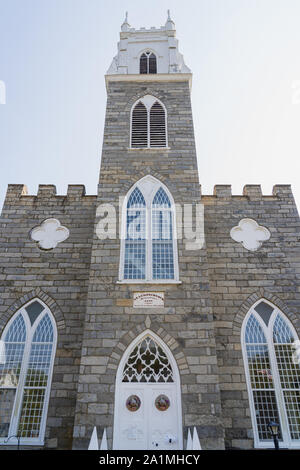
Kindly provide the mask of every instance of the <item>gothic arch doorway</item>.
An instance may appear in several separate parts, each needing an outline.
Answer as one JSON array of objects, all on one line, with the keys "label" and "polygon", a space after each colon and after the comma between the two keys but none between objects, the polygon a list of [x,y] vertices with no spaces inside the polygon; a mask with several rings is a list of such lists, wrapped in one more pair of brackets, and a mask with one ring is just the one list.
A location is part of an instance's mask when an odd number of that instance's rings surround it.
[{"label": "gothic arch doorway", "polygon": [[116,379],[114,428],[113,449],[132,450],[175,450],[182,449],[182,420],[180,378],[176,362],[170,350],[160,338],[148,329],[137,337],[130,345],[125,352],[118,368]]}]

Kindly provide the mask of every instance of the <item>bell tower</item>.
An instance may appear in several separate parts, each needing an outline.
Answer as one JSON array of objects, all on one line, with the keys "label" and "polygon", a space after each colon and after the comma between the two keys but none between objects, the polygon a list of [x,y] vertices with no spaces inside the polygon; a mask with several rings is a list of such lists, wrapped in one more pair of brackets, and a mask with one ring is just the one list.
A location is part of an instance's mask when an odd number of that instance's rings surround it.
[{"label": "bell tower", "polygon": [[[100,435],[106,428],[109,448],[129,449],[185,449],[188,429],[196,425],[202,448],[222,449],[224,445],[216,355],[214,326],[211,308],[205,243],[197,237],[197,226],[193,232],[192,213],[199,226],[203,223],[190,94],[192,75],[178,48],[175,26],[169,12],[165,26],[136,29],[129,26],[127,13],[121,28],[118,50],[106,74],[107,103],[90,272],[73,442],[74,448],[86,448],[95,425]],[[103,235],[98,232],[104,218],[113,231]]]}]

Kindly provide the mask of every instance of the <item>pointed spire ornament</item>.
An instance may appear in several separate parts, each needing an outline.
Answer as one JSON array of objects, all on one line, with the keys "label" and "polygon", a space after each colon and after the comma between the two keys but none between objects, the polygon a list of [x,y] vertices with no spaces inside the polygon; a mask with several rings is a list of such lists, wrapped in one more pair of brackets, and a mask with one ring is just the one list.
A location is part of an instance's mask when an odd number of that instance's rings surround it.
[{"label": "pointed spire ornament", "polygon": [[102,440],[101,441],[100,450],[108,450],[107,442],[106,429],[106,427],[103,432]]},{"label": "pointed spire ornament", "polygon": [[90,442],[88,448],[88,450],[99,450],[99,447],[97,433],[96,425],[93,430],[93,431]]},{"label": "pointed spire ornament", "polygon": [[125,19],[121,27],[121,31],[124,32],[128,31],[130,27],[130,24],[128,22],[128,11],[126,11],[125,15]]},{"label": "pointed spire ornament", "polygon": [[187,443],[186,450],[192,450],[193,448],[192,443],[193,445],[192,441],[191,432],[190,433],[190,429],[189,427],[188,432]]},{"label": "pointed spire ornament", "polygon": [[193,438],[192,449],[193,450],[202,450],[196,427],[194,426]]},{"label": "pointed spire ornament", "polygon": [[165,25],[166,30],[175,30],[175,24],[172,20],[170,14],[170,10],[167,10],[167,14],[168,16],[167,21]]}]

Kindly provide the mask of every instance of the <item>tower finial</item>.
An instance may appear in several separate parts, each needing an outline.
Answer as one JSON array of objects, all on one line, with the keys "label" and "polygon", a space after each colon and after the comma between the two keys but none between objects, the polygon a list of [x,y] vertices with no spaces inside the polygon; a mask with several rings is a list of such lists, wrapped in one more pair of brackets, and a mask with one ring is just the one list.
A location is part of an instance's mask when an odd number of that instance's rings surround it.
[{"label": "tower finial", "polygon": [[171,18],[170,14],[170,10],[168,8],[167,13],[168,17],[165,25],[166,30],[175,30],[175,25]]},{"label": "tower finial", "polygon": [[128,11],[126,11],[125,15],[125,19],[121,27],[121,29],[124,33],[124,31],[128,31],[130,27],[129,23],[128,22]]}]

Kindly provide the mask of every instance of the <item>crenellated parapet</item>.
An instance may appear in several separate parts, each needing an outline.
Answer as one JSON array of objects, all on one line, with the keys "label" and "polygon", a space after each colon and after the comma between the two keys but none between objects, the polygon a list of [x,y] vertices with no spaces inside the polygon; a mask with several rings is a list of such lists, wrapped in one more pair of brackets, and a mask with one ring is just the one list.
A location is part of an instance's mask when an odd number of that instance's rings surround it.
[{"label": "crenellated parapet", "polygon": [[295,204],[295,203],[291,187],[291,185],[287,184],[280,184],[274,185],[272,190],[272,194],[266,195],[262,193],[261,185],[256,185],[245,185],[243,188],[243,193],[240,195],[236,195],[232,194],[232,189],[231,185],[215,185],[214,188],[213,195],[203,194],[201,199],[204,204],[207,203],[207,204],[231,202],[235,200],[248,201],[266,201],[271,199],[275,200],[279,200],[283,199],[291,203]]},{"label": "crenellated parapet", "polygon": [[32,195],[28,194],[28,190],[26,184],[9,184],[7,190],[4,204],[4,208],[10,205],[21,205],[31,203],[39,204],[39,202],[42,204],[47,201],[52,204],[63,200],[66,204],[69,200],[70,203],[76,201],[77,203],[84,202],[84,204],[93,204],[96,200],[97,195],[86,195],[86,190],[84,185],[77,184],[71,185],[73,184],[68,185],[67,194],[65,195],[58,195],[57,190],[55,185],[47,184],[40,184],[36,195]]}]

